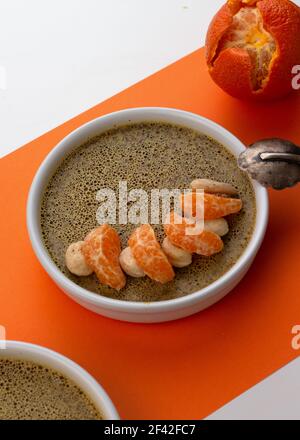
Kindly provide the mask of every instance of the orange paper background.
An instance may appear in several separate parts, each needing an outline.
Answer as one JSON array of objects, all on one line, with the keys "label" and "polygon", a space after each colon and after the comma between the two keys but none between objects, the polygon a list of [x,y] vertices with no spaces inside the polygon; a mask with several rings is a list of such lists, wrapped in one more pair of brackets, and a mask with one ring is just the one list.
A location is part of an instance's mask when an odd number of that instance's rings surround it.
[{"label": "orange paper background", "polygon": [[271,206],[270,223],[263,246],[250,272],[234,291],[218,304],[195,316],[172,323],[149,325],[123,323],[101,317],[77,305],[59,290],[43,270],[32,251],[26,231],[25,212],[27,195],[33,176],[44,157],[66,134],[87,121],[109,112],[129,107],[148,106],[174,107],[194,112],[212,119],[229,129],[246,143],[269,136],[280,136],[300,143],[300,95],[296,93],[283,101],[267,104],[260,104],[240,102],[226,95],[214,85],[207,73],[202,49],[192,54],[37,139],[0,161],[0,185],[1,215],[0,220],[1,242],[0,263],[1,270],[0,323],[6,327],[8,339],[18,339],[40,344],[65,354],[83,366],[101,382],[111,396],[122,418],[203,418],[296,357],[298,353],[291,348],[291,328],[300,321],[299,263],[300,187],[282,192],[270,192]]}]

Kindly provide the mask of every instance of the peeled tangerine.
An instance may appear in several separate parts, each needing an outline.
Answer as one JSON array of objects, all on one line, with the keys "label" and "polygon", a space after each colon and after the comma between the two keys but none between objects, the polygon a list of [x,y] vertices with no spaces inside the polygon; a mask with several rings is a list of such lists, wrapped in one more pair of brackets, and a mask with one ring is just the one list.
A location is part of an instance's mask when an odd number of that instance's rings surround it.
[{"label": "peeled tangerine", "polygon": [[144,224],[139,227],[133,232],[128,241],[132,254],[136,262],[143,272],[153,280],[163,284],[173,280],[175,274],[173,269],[156,238],[153,228],[148,224]]},{"label": "peeled tangerine", "polygon": [[89,233],[85,239],[82,249],[83,254],[89,267],[92,268],[100,282],[117,290],[122,289],[126,283],[126,278],[122,270],[119,262],[119,258],[121,251],[120,239],[118,233],[109,225],[105,224],[95,229]]},{"label": "peeled tangerine", "polygon": [[242,207],[242,203],[241,199],[237,198],[222,197],[213,194],[209,194],[201,192],[193,191],[194,192],[184,193],[181,196],[181,205],[184,213],[187,218],[192,216],[206,220],[211,220],[220,218],[232,214],[236,213],[240,211]]},{"label": "peeled tangerine", "polygon": [[210,256],[217,253],[221,252],[224,246],[222,239],[216,234],[214,232],[203,230],[198,233],[191,235],[188,229],[192,228],[197,224],[193,224],[187,219],[183,218],[175,212],[171,212],[170,217],[164,225],[165,232],[169,240],[175,245],[188,252],[206,256]]},{"label": "peeled tangerine", "polygon": [[240,98],[272,99],[286,96],[292,89],[292,68],[300,63],[300,14],[298,6],[288,0],[229,0],[220,10],[213,19],[208,30],[206,41],[206,56],[210,74],[214,81],[225,91],[231,95]]}]

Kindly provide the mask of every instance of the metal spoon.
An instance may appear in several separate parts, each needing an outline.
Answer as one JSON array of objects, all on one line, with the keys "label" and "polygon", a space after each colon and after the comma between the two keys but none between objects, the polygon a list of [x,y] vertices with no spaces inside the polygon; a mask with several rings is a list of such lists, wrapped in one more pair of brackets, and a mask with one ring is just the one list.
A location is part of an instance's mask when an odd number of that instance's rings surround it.
[{"label": "metal spoon", "polygon": [[241,154],[238,159],[238,164],[241,169],[249,174],[251,178],[256,180],[265,187],[272,187],[277,190],[284,189],[295,185],[300,182],[300,148],[291,142],[280,139],[275,138],[258,141],[254,143]]}]

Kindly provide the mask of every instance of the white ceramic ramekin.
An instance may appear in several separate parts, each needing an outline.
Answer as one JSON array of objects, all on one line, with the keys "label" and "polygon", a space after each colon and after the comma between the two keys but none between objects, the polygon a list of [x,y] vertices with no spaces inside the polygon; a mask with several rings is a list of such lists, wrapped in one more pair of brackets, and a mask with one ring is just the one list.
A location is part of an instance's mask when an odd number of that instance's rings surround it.
[{"label": "white ceramic ramekin", "polygon": [[43,243],[40,224],[40,206],[44,189],[56,169],[66,155],[89,138],[116,126],[132,122],[153,121],[165,121],[185,126],[203,133],[213,138],[222,144],[237,157],[246,147],[234,136],[222,127],[211,121],[197,115],[179,110],[164,108],[137,108],[116,112],[96,119],[77,129],[60,142],[49,154],[40,167],[32,183],[27,206],[27,224],[32,246],[40,262],[51,277],[64,292],[84,307],[99,314],[119,320],[147,323],[169,321],[188,316],[205,309],[221,299],[238,284],[250,267],[263,240],[268,220],[268,200],[267,191],[257,183],[253,182],[256,199],[257,212],[254,233],[247,247],[242,255],[232,268],[214,283],[199,291],[181,298],[159,302],[145,303],[121,301],[97,295],[78,286],[61,273],[50,257]]},{"label": "white ceramic ramekin", "polygon": [[76,383],[81,390],[89,397],[96,407],[106,420],[119,420],[119,415],[108,395],[95,379],[76,363],[56,352],[34,344],[16,341],[5,341],[5,348],[0,350],[0,359],[5,357],[30,361],[50,368],[62,374]]}]

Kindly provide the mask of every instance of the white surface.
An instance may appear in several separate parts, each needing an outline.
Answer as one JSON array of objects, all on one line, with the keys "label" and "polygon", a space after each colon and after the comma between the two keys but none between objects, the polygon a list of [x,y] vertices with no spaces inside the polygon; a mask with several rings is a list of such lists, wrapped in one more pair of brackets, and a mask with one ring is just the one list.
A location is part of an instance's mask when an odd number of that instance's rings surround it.
[{"label": "white surface", "polygon": [[[43,133],[127,87],[203,45],[207,26],[212,16],[224,0],[42,0],[0,0],[0,64],[1,68],[0,76],[0,116],[1,125],[0,138],[0,157]],[[3,67],[6,71],[6,81],[3,78]],[[3,87],[6,82],[6,91]]]},{"label": "white surface", "polygon": [[207,420],[229,420],[233,419],[238,420],[300,420],[300,358],[298,358],[251,389],[210,416]]},{"label": "white surface", "polygon": [[[0,0],[0,157],[10,152],[39,135],[92,106],[197,48],[203,44],[208,21],[225,0],[25,0]],[[300,407],[300,392],[297,396],[294,389],[299,389],[300,377],[300,361],[298,360],[267,379],[267,386],[263,382],[228,405],[223,412],[219,412],[219,417],[234,418],[241,414],[239,408],[250,416],[256,415],[258,407],[262,412],[267,405],[275,417],[282,418],[286,414],[298,419],[295,408]],[[283,377],[285,390],[282,394],[281,382]],[[253,407],[255,396],[257,407]],[[275,410],[274,401],[278,404]],[[300,0],[295,1],[300,5]]]}]

